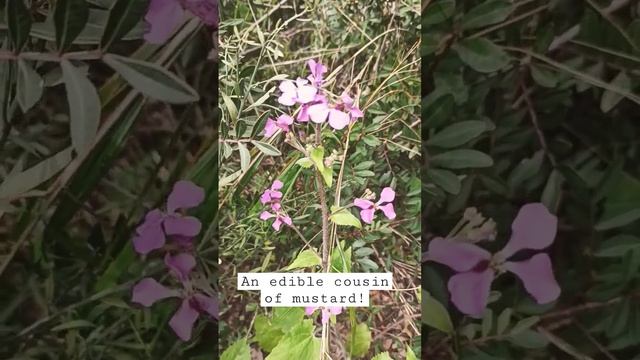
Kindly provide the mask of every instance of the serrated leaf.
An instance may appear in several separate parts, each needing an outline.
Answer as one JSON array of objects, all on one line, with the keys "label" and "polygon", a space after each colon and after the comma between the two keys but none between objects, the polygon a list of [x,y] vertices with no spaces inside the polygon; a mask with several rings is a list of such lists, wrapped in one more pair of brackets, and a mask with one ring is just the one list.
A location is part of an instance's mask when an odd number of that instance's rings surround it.
[{"label": "serrated leaf", "polygon": [[28,191],[33,189],[51,178],[66,167],[72,159],[72,148],[67,148],[28,169],[12,175],[4,180],[0,186],[0,199],[11,199]]},{"label": "serrated leaf", "polygon": [[247,343],[245,338],[241,338],[235,342],[221,354],[220,360],[251,360],[250,349],[249,345]]},{"label": "serrated leaf", "polygon": [[72,144],[78,154],[82,153],[87,150],[94,141],[98,130],[101,112],[101,106],[99,97],[96,88],[88,79],[86,75],[81,69],[77,68],[67,60],[62,60],[61,65],[69,105],[70,117],[70,129]]},{"label": "serrated leaf", "polygon": [[358,358],[363,356],[367,354],[371,343],[371,333],[366,323],[359,323],[349,334],[347,337],[346,347],[349,354],[353,357]]},{"label": "serrated leaf", "polygon": [[449,315],[445,307],[427,292],[428,291],[422,290],[422,321],[427,325],[448,334],[453,333],[453,324]]},{"label": "serrated leaf", "polygon": [[462,145],[479,136],[486,131],[490,129],[484,121],[474,120],[469,121],[464,121],[455,123],[442,130],[441,130],[429,138],[426,142],[427,145],[443,148],[453,148]]},{"label": "serrated leaf", "polygon": [[272,325],[277,327],[285,333],[287,333],[301,322],[305,315],[305,311],[304,308],[298,307],[275,307],[273,313],[272,319],[271,321]]},{"label": "serrated leaf", "polygon": [[32,108],[40,99],[43,93],[44,82],[42,78],[31,65],[20,58],[18,61],[18,72],[16,90],[16,96],[21,109],[25,112]]},{"label": "serrated leaf", "polygon": [[489,0],[472,8],[469,12],[465,14],[462,20],[462,29],[467,30],[495,24],[506,20],[513,11],[514,7],[510,2],[503,0]]},{"label": "serrated leaf", "polygon": [[310,250],[305,250],[298,254],[298,255],[294,261],[287,267],[287,271],[288,270],[313,267],[321,264],[321,259],[314,251]]},{"label": "serrated leaf", "polygon": [[195,102],[199,99],[198,93],[186,83],[168,70],[154,63],[124,57],[112,54],[107,54],[103,56],[103,61],[122,76],[129,84],[142,93],[157,100],[163,101],[174,104],[179,104]]},{"label": "serrated leaf", "polygon": [[113,3],[109,12],[109,16],[100,43],[102,49],[106,49],[115,41],[119,40],[133,29],[142,19],[147,10],[148,6],[149,0],[118,0]]},{"label": "serrated leaf", "polygon": [[475,168],[493,167],[493,161],[491,157],[477,150],[465,149],[458,149],[435,155],[430,160],[432,165],[444,168],[452,169]]},{"label": "serrated leaf", "polygon": [[258,315],[254,321],[254,325],[255,333],[254,340],[257,341],[261,348],[267,352],[271,352],[281,339],[284,333],[281,329],[277,327],[272,325],[267,317],[263,315]]},{"label": "serrated leaf", "polygon": [[349,226],[353,226],[357,228],[361,228],[362,226],[360,220],[356,217],[349,211],[345,209],[337,211],[331,214],[330,219],[332,222],[338,225]]},{"label": "serrated leaf", "polygon": [[461,60],[470,67],[475,70],[482,73],[488,73],[495,72],[502,69],[508,65],[511,60],[504,50],[486,38],[473,38],[471,39],[464,39],[452,47],[458,54]]},{"label": "serrated leaf", "polygon": [[318,359],[320,356],[320,340],[313,335],[314,326],[312,320],[304,320],[283,337],[279,343],[265,359],[266,360],[281,360],[304,359]]},{"label": "serrated leaf", "polygon": [[89,15],[89,9],[85,0],[58,0],[56,3],[53,16],[56,35],[56,43],[59,51],[64,51],[69,47],[82,31],[87,23]]},{"label": "serrated leaf", "polygon": [[273,156],[281,156],[281,152],[276,148],[270,144],[264,142],[253,140],[250,142],[263,153],[266,155]]},{"label": "serrated leaf", "polygon": [[28,39],[32,23],[31,15],[23,0],[8,0],[6,4],[6,8],[7,28],[10,39],[16,52],[20,52]]}]

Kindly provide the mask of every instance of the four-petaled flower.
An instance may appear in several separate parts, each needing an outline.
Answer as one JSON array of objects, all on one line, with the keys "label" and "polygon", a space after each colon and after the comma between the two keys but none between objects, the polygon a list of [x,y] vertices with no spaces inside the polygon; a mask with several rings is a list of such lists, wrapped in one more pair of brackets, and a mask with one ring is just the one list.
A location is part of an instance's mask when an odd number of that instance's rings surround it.
[{"label": "four-petaled flower", "polygon": [[324,326],[329,320],[331,315],[339,315],[342,311],[342,307],[306,307],[305,310],[306,315],[311,316],[317,309],[321,309],[321,322]]},{"label": "four-petaled flower", "polygon": [[286,106],[292,106],[297,103],[304,104],[311,102],[315,99],[318,89],[315,87],[309,84],[308,80],[298,78],[295,82],[290,80],[285,80],[280,83],[279,88],[282,92],[281,96],[277,99],[279,103]]},{"label": "four-petaled flower", "polygon": [[202,20],[202,22],[211,27],[217,27],[218,23],[218,0],[151,0],[145,18],[147,25],[147,30],[144,36],[145,40],[154,44],[164,44],[184,18],[185,9]]},{"label": "four-petaled flower", "polygon": [[309,106],[306,110],[312,122],[320,124],[325,122],[328,120],[329,125],[336,130],[344,129],[351,121],[349,114],[341,110],[339,106],[335,106],[329,103],[325,100]]},{"label": "four-petaled flower", "polygon": [[264,130],[264,136],[269,137],[276,133],[278,129],[282,130],[284,132],[289,132],[290,128],[289,127],[293,124],[294,120],[291,116],[284,114],[278,117],[276,121],[271,118],[268,118]]},{"label": "four-petaled flower", "polygon": [[161,284],[153,278],[144,278],[133,287],[132,292],[132,301],[140,304],[146,307],[150,307],[156,302],[166,298],[177,297],[182,299],[180,306],[168,323],[178,337],[184,341],[189,341],[191,337],[193,327],[200,314],[206,313],[217,319],[219,305],[215,297],[197,290],[194,286],[194,283],[190,277],[190,274],[196,265],[195,258],[189,254],[183,253],[173,256],[166,253],[165,260],[165,264],[169,268],[171,273],[182,285],[182,289],[176,289],[168,288]]},{"label": "four-petaled flower", "polygon": [[276,218],[272,224],[273,230],[279,231],[283,223],[289,226],[292,226],[292,219],[283,212],[282,208],[280,203],[273,203],[270,208],[276,213],[274,214],[267,211],[263,211],[260,215],[260,219],[265,221],[272,218]]},{"label": "four-petaled flower", "polygon": [[473,317],[481,317],[487,305],[492,282],[496,276],[507,271],[511,272],[521,279],[527,292],[541,305],[554,301],[559,297],[561,290],[554,276],[551,261],[547,254],[539,253],[527,260],[519,261],[506,261],[520,250],[541,250],[550,246],[555,239],[557,228],[557,219],[541,202],[523,205],[512,224],[512,232],[510,240],[502,250],[493,255],[487,251],[473,244],[456,242],[437,237],[430,242],[426,259],[446,265],[458,273],[447,282],[452,301],[460,311]]},{"label": "four-petaled flower", "polygon": [[367,199],[357,198],[354,201],[354,205],[360,208],[360,218],[366,223],[370,224],[374,220],[376,210],[381,210],[387,218],[391,220],[395,219],[396,215],[392,202],[395,200],[395,193],[393,189],[388,186],[381,191],[379,201],[375,203]]},{"label": "four-petaled flower", "polygon": [[182,180],[175,183],[172,191],[167,200],[166,209],[166,213],[158,209],[151,210],[146,214],[144,222],[136,228],[136,235],[133,240],[133,244],[136,251],[141,254],[146,254],[165,245],[167,236],[172,237],[180,242],[195,236],[201,231],[201,223],[197,218],[183,215],[178,210],[185,210],[198,206],[204,199],[204,190],[189,181]]},{"label": "four-petaled flower", "polygon": [[279,180],[275,180],[272,184],[270,188],[265,190],[261,196],[260,200],[262,204],[268,204],[274,202],[279,202],[282,198],[283,194],[280,191],[284,184]]}]

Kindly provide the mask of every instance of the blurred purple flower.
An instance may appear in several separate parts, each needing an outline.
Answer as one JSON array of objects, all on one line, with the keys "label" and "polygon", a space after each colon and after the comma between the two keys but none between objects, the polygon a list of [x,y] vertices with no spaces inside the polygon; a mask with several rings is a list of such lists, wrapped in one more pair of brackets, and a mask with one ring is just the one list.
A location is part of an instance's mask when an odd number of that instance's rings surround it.
[{"label": "blurred purple flower", "polygon": [[321,322],[324,326],[329,320],[331,315],[339,315],[342,311],[342,307],[306,307],[305,310],[306,315],[311,316],[317,309],[321,309]]},{"label": "blurred purple flower", "polygon": [[289,132],[290,128],[289,127],[293,124],[294,120],[291,116],[284,114],[281,115],[275,120],[268,118],[264,130],[264,136],[269,137],[276,133],[279,129],[285,132]]},{"label": "blurred purple flower", "polygon": [[473,317],[481,317],[487,305],[492,282],[496,276],[509,270],[521,279],[527,291],[540,305],[554,301],[559,297],[561,290],[554,276],[551,261],[547,254],[539,253],[527,260],[515,262],[506,260],[521,250],[542,250],[551,245],[555,239],[557,228],[557,218],[540,203],[533,203],[522,206],[512,225],[511,238],[505,247],[494,255],[474,244],[449,241],[442,238],[436,238],[431,241],[425,259],[446,265],[458,273],[449,279],[448,287],[452,301],[460,311]]},{"label": "blurred purple flower", "polygon": [[154,44],[162,44],[166,42],[180,23],[183,21],[186,10],[198,17],[207,25],[216,28],[219,22],[218,9],[218,0],[151,0],[145,18],[148,27],[144,36],[145,40]]},{"label": "blurred purple flower", "polygon": [[361,219],[366,223],[370,224],[374,220],[376,210],[381,210],[387,218],[391,220],[395,219],[396,215],[392,202],[395,200],[395,193],[391,187],[385,187],[380,194],[380,200],[375,203],[367,199],[357,198],[354,201],[354,205],[361,209],[360,214]]},{"label": "blurred purple flower", "polygon": [[314,100],[318,91],[315,87],[309,84],[308,80],[298,78],[295,82],[290,80],[285,80],[280,83],[279,88],[283,92],[278,99],[279,103],[286,106],[292,106],[297,103],[304,104],[311,102]]},{"label": "blurred purple flower", "polygon": [[216,297],[199,292],[195,289],[189,275],[195,267],[196,263],[195,258],[189,254],[180,254],[173,256],[167,254],[165,257],[165,263],[174,277],[180,281],[182,285],[182,289],[169,289],[152,278],[144,278],[133,287],[132,292],[132,302],[138,303],[146,307],[150,307],[156,302],[166,298],[177,297],[182,299],[181,305],[170,320],[169,325],[180,339],[184,341],[190,341],[193,327],[200,314],[206,313],[217,319],[219,306]]},{"label": "blurred purple flower", "polygon": [[204,199],[204,190],[189,181],[182,180],[175,183],[172,191],[168,196],[165,213],[158,209],[153,209],[146,214],[144,222],[136,228],[136,235],[133,240],[134,247],[137,252],[144,255],[165,245],[167,236],[175,237],[180,243],[197,235],[201,229],[201,223],[197,218],[183,215],[178,210],[185,210],[198,206]]},{"label": "blurred purple flower", "polygon": [[276,218],[272,224],[273,230],[279,231],[283,223],[289,226],[292,226],[292,219],[283,212],[280,203],[272,203],[271,208],[275,213],[271,213],[267,211],[263,211],[260,215],[260,219],[265,221],[272,218]]},{"label": "blurred purple flower", "polygon": [[284,184],[279,180],[275,180],[272,184],[270,188],[265,190],[261,196],[260,200],[262,204],[267,204],[280,201],[283,195],[280,191]]}]

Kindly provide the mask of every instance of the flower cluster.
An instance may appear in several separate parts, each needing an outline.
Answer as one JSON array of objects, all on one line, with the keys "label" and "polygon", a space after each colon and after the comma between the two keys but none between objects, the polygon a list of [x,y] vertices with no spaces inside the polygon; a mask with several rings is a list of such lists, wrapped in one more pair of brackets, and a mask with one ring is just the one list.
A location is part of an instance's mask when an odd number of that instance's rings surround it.
[{"label": "flower cluster", "polygon": [[264,205],[269,205],[274,214],[268,211],[263,211],[260,215],[260,219],[265,221],[272,218],[276,218],[272,224],[273,230],[279,231],[283,223],[289,226],[292,226],[292,219],[284,213],[280,202],[283,195],[280,191],[284,184],[279,180],[275,180],[270,188],[264,191],[260,198],[261,203]]},{"label": "flower cluster", "polygon": [[370,224],[374,220],[376,210],[381,210],[387,218],[391,220],[395,219],[396,215],[393,204],[395,197],[395,193],[393,189],[388,186],[381,191],[379,201],[375,203],[366,198],[356,198],[353,203],[361,209],[360,214],[361,219],[366,223]]},{"label": "flower cluster", "polygon": [[445,265],[458,272],[447,282],[452,301],[460,311],[473,317],[481,317],[488,302],[492,282],[499,275],[507,271],[511,272],[521,279],[527,291],[540,305],[555,301],[560,295],[561,290],[554,276],[551,261],[546,253],[538,253],[524,261],[508,261],[512,256],[522,250],[541,250],[550,246],[555,239],[557,228],[557,219],[542,203],[533,203],[522,206],[512,225],[511,238],[503,249],[493,255],[475,244],[453,241],[451,239],[435,238],[430,243],[424,260],[437,262]]},{"label": "flower cluster", "polygon": [[147,28],[144,37],[149,43],[158,44],[164,44],[184,19],[186,10],[201,19],[202,22],[211,27],[216,28],[219,22],[218,9],[218,0],[151,0],[145,18]]},{"label": "flower cluster", "polygon": [[204,199],[204,190],[189,181],[178,181],[174,186],[167,200],[166,211],[155,209],[148,212],[143,223],[137,228],[133,243],[135,250],[142,255],[148,255],[151,251],[163,248],[169,239],[175,246],[167,248],[165,253],[164,262],[173,280],[181,285],[177,288],[167,288],[151,277],[142,279],[132,288],[132,301],[149,308],[157,301],[167,298],[176,297],[181,299],[181,304],[179,308],[170,320],[169,325],[180,339],[187,342],[191,337],[192,329],[200,314],[208,314],[213,317],[218,318],[218,303],[213,290],[210,285],[195,272],[196,260],[192,252],[193,248],[192,244],[193,238],[199,234],[201,227],[200,221],[196,218],[183,215],[179,211],[198,206]]}]

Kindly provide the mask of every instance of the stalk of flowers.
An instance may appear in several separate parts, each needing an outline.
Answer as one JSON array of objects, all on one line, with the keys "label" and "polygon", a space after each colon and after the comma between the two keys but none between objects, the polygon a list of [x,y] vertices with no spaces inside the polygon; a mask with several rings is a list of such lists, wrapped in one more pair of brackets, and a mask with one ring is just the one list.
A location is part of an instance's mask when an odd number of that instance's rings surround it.
[{"label": "stalk of flowers", "polygon": [[165,250],[164,263],[169,274],[169,281],[172,285],[168,287],[150,277],[144,278],[133,287],[131,301],[146,307],[150,307],[157,301],[168,298],[180,298],[180,306],[169,321],[169,325],[177,336],[184,341],[190,341],[194,324],[202,313],[218,319],[218,302],[214,291],[206,279],[196,271],[197,263],[194,255],[193,238],[198,235],[201,229],[201,225],[198,219],[182,214],[185,210],[198,206],[204,199],[204,193],[203,189],[188,181],[177,181],[168,197],[165,210],[155,209],[148,212],[143,222],[136,230],[136,234],[133,240],[134,249],[141,255],[145,256],[155,250]]},{"label": "stalk of flowers", "polygon": [[429,243],[428,250],[422,259],[446,265],[456,272],[449,280],[448,287],[453,304],[463,313],[477,318],[481,316],[487,306],[492,282],[501,274],[511,272],[522,281],[527,292],[540,304],[551,303],[560,297],[561,290],[555,278],[549,256],[545,253],[537,253],[527,260],[517,261],[510,259],[517,253],[523,250],[542,250],[550,246],[555,239],[557,228],[557,218],[540,203],[526,204],[521,208],[512,224],[511,238],[503,249],[494,254],[472,243],[456,241],[452,239],[436,238]]}]

